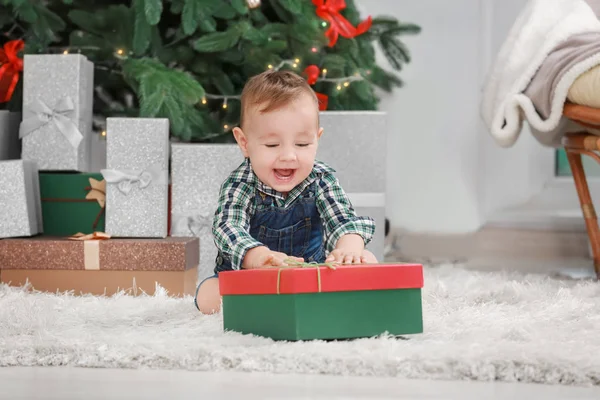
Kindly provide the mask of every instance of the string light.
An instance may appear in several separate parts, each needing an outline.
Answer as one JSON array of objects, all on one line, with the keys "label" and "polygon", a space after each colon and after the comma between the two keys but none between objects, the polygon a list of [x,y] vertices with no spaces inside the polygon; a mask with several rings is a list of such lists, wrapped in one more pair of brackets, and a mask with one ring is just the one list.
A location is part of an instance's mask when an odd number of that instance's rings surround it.
[{"label": "string light", "polygon": [[117,51],[116,51],[118,55],[122,55],[124,54],[124,50],[122,49],[117,49]]},{"label": "string light", "polygon": [[106,133],[107,134],[105,130],[104,129],[101,133],[102,138],[103,137],[106,137]]},{"label": "string light", "polygon": [[229,129],[229,125],[228,124],[224,124],[224,129],[227,130]]},{"label": "string light", "polygon": [[63,54],[67,55],[65,54],[69,54],[69,51],[68,50],[64,50],[63,53]]},{"label": "string light", "polygon": [[[336,83],[336,90],[341,91],[344,87],[348,87],[354,81],[364,80],[364,78],[360,72],[355,72],[352,76],[348,76],[337,78],[327,78],[328,68],[321,68],[321,76],[316,81]],[[218,99],[223,101],[222,106],[223,110],[228,108],[228,100],[231,99],[239,100],[242,96],[238,95],[221,95],[206,93],[205,94],[201,101],[202,104],[207,104],[208,100],[206,99]],[[268,69],[273,70],[279,70],[286,65],[296,68],[300,62],[300,58],[283,60],[276,65],[268,64]],[[368,76],[372,71],[368,70],[364,72]],[[316,47],[312,48],[316,50]]]},{"label": "string light", "polygon": [[317,47],[313,47],[312,46],[311,51],[314,53],[318,52],[318,48]]}]

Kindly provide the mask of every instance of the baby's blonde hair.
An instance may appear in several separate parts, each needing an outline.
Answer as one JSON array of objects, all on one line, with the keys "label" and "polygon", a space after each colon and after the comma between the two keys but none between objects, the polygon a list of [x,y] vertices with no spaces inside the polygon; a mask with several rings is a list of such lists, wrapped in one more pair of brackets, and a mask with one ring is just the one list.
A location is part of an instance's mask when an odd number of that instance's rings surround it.
[{"label": "baby's blonde hair", "polygon": [[254,106],[259,107],[258,112],[263,113],[275,110],[287,105],[299,97],[302,93],[306,93],[314,99],[318,119],[318,100],[314,92],[305,79],[295,73],[287,71],[268,70],[260,74],[252,77],[247,82],[241,94],[241,104],[240,127],[243,127],[244,117],[250,107]]}]

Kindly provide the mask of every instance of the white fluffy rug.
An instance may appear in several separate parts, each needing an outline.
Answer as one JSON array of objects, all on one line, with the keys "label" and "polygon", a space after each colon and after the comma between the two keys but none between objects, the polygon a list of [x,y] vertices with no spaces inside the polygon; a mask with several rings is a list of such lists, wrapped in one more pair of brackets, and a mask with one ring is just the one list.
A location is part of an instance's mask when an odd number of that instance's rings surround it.
[{"label": "white fluffy rug", "polygon": [[155,368],[209,370],[265,371],[279,373],[295,373],[406,377],[415,378],[519,381],[571,385],[600,385],[600,283],[589,281],[562,281],[543,276],[506,273],[479,273],[449,266],[426,268],[423,294],[425,333],[404,340],[387,337],[335,342],[276,342],[263,338],[223,332],[221,316],[202,316],[194,309],[192,298],[174,299],[164,295],[133,297],[122,295],[109,298],[33,293],[0,285],[0,366],[66,365],[88,367]]}]

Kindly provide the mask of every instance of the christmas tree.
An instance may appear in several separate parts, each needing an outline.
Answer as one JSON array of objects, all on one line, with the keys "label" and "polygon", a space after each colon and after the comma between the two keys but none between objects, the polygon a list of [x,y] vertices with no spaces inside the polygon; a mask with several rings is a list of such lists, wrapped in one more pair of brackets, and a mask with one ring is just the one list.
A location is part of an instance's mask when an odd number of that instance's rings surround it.
[{"label": "christmas tree", "polygon": [[[172,137],[182,141],[216,142],[232,140],[231,129],[239,122],[239,95],[248,78],[270,68],[293,70],[306,77],[321,101],[321,108],[329,110],[375,110],[378,104],[375,86],[389,92],[403,84],[397,73],[410,59],[409,51],[398,36],[419,33],[420,27],[387,16],[365,17],[360,15],[353,0],[138,0],[128,1],[94,0],[0,0],[0,27],[3,33],[0,43],[5,48],[0,53],[0,95],[1,107],[19,111],[22,103],[18,64],[24,54],[82,53],[95,64],[94,118],[96,130],[102,131],[105,117],[116,116],[169,118]],[[394,71],[388,71],[376,63],[374,46],[380,46]]]}]

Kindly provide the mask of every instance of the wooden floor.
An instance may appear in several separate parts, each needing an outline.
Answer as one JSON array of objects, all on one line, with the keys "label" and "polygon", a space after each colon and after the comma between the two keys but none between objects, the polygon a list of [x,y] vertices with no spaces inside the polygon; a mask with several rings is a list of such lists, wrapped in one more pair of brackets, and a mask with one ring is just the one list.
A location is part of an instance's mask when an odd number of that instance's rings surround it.
[{"label": "wooden floor", "polygon": [[538,229],[520,229],[496,227],[486,227],[477,232],[458,235],[436,235],[414,234],[393,230],[387,238],[386,253],[386,260],[391,261],[430,263],[441,263],[446,262],[459,263],[468,268],[480,270],[515,270],[524,272],[541,273],[553,275],[570,276],[574,278],[589,278],[595,276],[586,233],[582,229],[562,230]]},{"label": "wooden floor", "polygon": [[246,400],[263,399],[283,400],[316,399],[330,400],[343,399],[450,399],[470,400],[531,399],[557,400],[562,399],[585,400],[600,399],[600,388],[590,388],[509,383],[490,383],[451,381],[432,381],[369,377],[345,377],[314,375],[275,375],[259,373],[206,373],[183,371],[135,370],[57,368],[1,368],[0,373],[0,399],[54,399],[58,400],[133,399],[155,400],[174,399],[242,399]]}]

